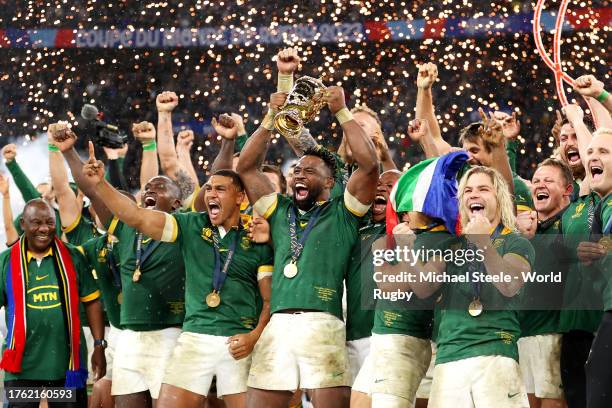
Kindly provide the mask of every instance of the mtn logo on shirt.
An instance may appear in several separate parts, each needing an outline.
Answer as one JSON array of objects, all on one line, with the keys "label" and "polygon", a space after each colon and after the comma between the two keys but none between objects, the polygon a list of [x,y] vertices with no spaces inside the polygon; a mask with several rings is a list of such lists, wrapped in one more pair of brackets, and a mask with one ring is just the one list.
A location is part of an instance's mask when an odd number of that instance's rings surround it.
[{"label": "mtn logo on shirt", "polygon": [[61,305],[59,294],[59,289],[57,285],[42,285],[34,288],[29,288],[27,292],[27,300],[26,300],[28,308],[39,309],[48,309],[58,307]]}]

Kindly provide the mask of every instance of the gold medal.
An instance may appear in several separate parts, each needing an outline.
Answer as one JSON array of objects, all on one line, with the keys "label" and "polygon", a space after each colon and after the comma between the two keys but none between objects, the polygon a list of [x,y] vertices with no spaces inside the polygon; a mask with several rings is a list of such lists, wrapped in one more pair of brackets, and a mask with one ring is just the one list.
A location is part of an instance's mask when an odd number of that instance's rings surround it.
[{"label": "gold medal", "polygon": [[215,291],[213,290],[212,292],[207,295],[205,300],[207,305],[212,308],[214,308],[218,307],[221,301],[220,295]]},{"label": "gold medal", "polygon": [[483,306],[479,299],[474,299],[469,305],[468,309],[468,313],[473,317],[476,317],[482,314],[483,310]]},{"label": "gold medal", "polygon": [[292,278],[296,276],[298,272],[298,269],[296,264],[293,261],[286,265],[285,266],[283,272],[284,276],[288,278]]},{"label": "gold medal", "polygon": [[612,238],[609,237],[609,236],[605,236],[601,238],[598,243],[606,248],[607,251],[611,251],[612,249]]},{"label": "gold medal", "polygon": [[133,282],[137,282],[139,281],[141,276],[141,272],[139,268],[137,268],[134,272],[132,278]]},{"label": "gold medal", "polygon": [[122,292],[120,292],[117,297],[117,301],[119,305],[120,304],[121,306],[122,302]]}]

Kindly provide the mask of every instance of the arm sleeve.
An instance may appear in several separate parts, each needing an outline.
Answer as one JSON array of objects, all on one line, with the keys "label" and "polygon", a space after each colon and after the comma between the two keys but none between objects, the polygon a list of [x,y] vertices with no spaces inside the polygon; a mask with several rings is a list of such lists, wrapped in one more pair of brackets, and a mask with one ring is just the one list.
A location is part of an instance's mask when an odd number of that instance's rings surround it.
[{"label": "arm sleeve", "polygon": [[531,243],[525,237],[518,236],[510,242],[505,250],[503,256],[510,255],[517,256],[523,259],[533,268],[534,263],[535,259],[535,251]]},{"label": "arm sleeve", "polygon": [[506,150],[508,157],[509,163],[513,174],[516,174],[516,161],[519,144],[519,140],[509,140],[506,144]]},{"label": "arm sleeve", "polygon": [[36,189],[29,179],[22,170],[16,160],[7,163],[6,165],[14,180],[15,184],[18,188],[21,193],[25,203],[33,199],[42,197],[41,195]]},{"label": "arm sleeve", "polygon": [[86,303],[98,299],[101,295],[95,281],[88,262],[79,248],[72,247],[73,249],[71,252],[74,265],[77,270],[78,284],[78,289],[81,302]]},{"label": "arm sleeve", "polygon": [[123,190],[127,190],[127,186],[125,180],[123,176],[122,165],[122,161],[118,159],[114,160],[108,160],[108,170],[107,175],[108,175],[107,179],[113,187]]},{"label": "arm sleeve", "polygon": [[257,270],[257,279],[258,281],[267,277],[271,277],[273,272],[274,267],[273,250],[269,245],[262,246],[262,251],[260,259],[260,264]]},{"label": "arm sleeve", "polygon": [[247,141],[249,136],[248,135],[246,132],[245,134],[241,135],[238,136],[235,141],[235,152],[240,152],[243,148]]}]

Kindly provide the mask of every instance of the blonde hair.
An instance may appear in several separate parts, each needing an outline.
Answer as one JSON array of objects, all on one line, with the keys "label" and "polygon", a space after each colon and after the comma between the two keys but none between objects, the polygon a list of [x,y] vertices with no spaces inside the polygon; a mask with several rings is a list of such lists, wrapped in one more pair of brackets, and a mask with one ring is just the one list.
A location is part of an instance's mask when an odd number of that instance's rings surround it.
[{"label": "blonde hair", "polygon": [[593,137],[594,137],[601,135],[612,135],[612,128],[600,127],[593,133]]},{"label": "blonde hair", "polygon": [[465,206],[463,198],[468,179],[475,174],[484,174],[489,176],[495,190],[495,195],[497,202],[497,215],[500,215],[501,222],[507,228],[516,231],[516,218],[514,212],[514,203],[507,183],[498,171],[492,168],[481,166],[474,166],[461,178],[458,189],[459,208],[462,227],[465,227],[469,221],[469,215],[467,207]]}]

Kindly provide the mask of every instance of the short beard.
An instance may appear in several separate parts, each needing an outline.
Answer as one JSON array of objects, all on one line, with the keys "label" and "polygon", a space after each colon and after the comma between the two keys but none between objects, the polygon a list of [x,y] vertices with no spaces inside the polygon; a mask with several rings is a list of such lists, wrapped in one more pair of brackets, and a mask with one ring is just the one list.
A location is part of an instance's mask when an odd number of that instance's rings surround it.
[{"label": "short beard", "polygon": [[306,200],[298,201],[296,198],[296,194],[294,190],[293,199],[294,203],[299,209],[303,211],[307,211],[314,207],[317,201],[317,199],[321,194],[321,189],[312,189],[314,190],[309,189],[309,193]]},{"label": "short beard", "polygon": [[570,167],[573,176],[575,180],[584,180],[584,179],[586,175],[585,169],[583,165],[579,166],[573,167]]}]

